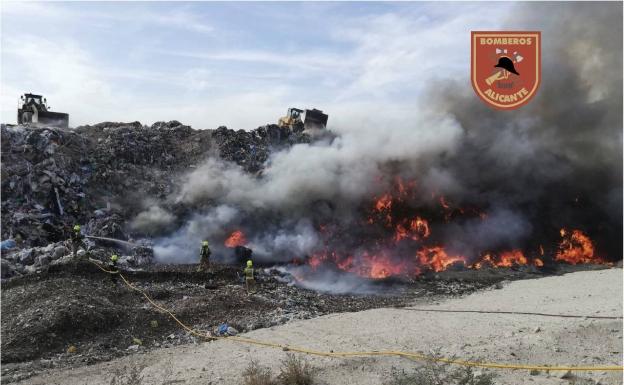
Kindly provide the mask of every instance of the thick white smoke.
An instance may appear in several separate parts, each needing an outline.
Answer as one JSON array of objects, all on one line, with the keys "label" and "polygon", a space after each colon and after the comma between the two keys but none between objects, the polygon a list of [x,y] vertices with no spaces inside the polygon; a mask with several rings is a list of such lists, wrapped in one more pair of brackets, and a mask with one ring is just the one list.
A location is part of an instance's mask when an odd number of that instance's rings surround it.
[{"label": "thick white smoke", "polygon": [[341,201],[358,200],[371,194],[371,189],[384,188],[370,182],[385,171],[380,168],[390,162],[402,162],[417,167],[418,162],[452,150],[462,130],[454,120],[443,115],[434,115],[423,112],[407,116],[403,125],[391,127],[387,126],[334,128],[340,136],[329,143],[298,144],[271,156],[261,178],[257,178],[245,173],[238,167],[212,158],[188,175],[177,200],[187,203],[210,200],[249,209],[265,209],[289,211],[307,207],[312,202],[320,200]]},{"label": "thick white smoke", "polygon": [[[239,166],[212,157],[185,177],[179,192],[172,200],[178,204],[193,205],[214,205],[218,208],[195,215],[175,233],[156,242],[155,253],[160,262],[197,262],[197,247],[202,239],[223,240],[232,230],[241,228],[249,237],[247,245],[253,249],[254,257],[264,261],[287,261],[304,256],[319,246],[320,239],[310,220],[321,201],[338,205],[332,208],[346,219],[361,200],[387,187],[382,183],[375,183],[384,173],[383,167],[392,162],[398,162],[408,169],[417,168],[419,162],[452,150],[461,132],[459,126],[451,119],[424,113],[406,119],[405,125],[393,127],[350,127],[335,131],[343,133],[332,141],[323,140],[309,144],[300,144],[272,154],[260,178],[244,172]],[[160,208],[151,207],[136,218],[134,224],[142,224],[155,215],[159,220],[168,218]],[[272,223],[257,223],[254,212],[264,217],[274,214]],[[221,243],[214,246],[223,252],[220,260],[226,260],[234,253],[230,250],[222,249]],[[240,222],[244,216],[248,220]]]}]

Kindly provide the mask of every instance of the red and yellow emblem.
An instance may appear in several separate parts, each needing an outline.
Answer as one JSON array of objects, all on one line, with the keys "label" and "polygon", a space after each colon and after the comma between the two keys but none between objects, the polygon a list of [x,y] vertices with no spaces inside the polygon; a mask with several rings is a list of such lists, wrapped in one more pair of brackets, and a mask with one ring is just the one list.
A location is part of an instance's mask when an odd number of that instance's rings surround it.
[{"label": "red and yellow emblem", "polygon": [[535,95],[540,84],[541,72],[541,33],[537,31],[472,31],[471,36],[471,81],[474,89],[478,96],[489,105],[499,109],[515,109],[525,104]]}]

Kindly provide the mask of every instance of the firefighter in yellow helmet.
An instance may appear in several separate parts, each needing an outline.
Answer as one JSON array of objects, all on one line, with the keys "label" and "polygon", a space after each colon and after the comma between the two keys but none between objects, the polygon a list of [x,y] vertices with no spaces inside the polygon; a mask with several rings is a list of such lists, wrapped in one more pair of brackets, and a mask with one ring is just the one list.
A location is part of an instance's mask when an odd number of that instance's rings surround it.
[{"label": "firefighter in yellow helmet", "polygon": [[[117,269],[118,255],[114,254],[110,256],[110,265],[111,271],[118,271]],[[117,273],[112,273],[111,276],[112,282],[116,284],[117,280]]]},{"label": "firefighter in yellow helmet", "polygon": [[72,249],[72,257],[76,257],[77,252],[81,245],[86,251],[86,246],[84,242],[84,237],[81,232],[81,226],[77,224],[73,226],[73,229],[70,235],[70,241]]},{"label": "firefighter in yellow helmet", "polygon": [[245,276],[246,288],[248,294],[257,292],[256,291],[256,284],[254,271],[253,266],[253,264],[251,260],[247,260],[246,267],[243,272]]},{"label": "firefighter in yellow helmet", "polygon": [[198,271],[203,272],[208,271],[210,268],[210,263],[209,259],[211,254],[211,250],[210,250],[208,241],[204,240],[201,247],[200,252],[200,265],[199,263]]}]

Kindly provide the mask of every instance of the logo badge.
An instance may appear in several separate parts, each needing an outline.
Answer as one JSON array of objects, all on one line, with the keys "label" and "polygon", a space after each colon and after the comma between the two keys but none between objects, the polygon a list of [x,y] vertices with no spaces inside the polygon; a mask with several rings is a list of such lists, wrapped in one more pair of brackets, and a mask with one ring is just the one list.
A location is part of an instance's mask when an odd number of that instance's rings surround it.
[{"label": "logo badge", "polygon": [[537,31],[471,31],[471,82],[476,93],[486,103],[496,108],[506,110],[515,109],[529,102],[536,93],[540,84],[541,74],[541,33]]}]

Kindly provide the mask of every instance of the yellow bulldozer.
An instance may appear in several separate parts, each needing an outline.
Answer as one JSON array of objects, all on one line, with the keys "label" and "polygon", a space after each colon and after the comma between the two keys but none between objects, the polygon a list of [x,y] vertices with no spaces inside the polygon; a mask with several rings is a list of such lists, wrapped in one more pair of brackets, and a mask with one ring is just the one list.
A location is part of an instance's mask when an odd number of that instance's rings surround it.
[{"label": "yellow bulldozer", "polygon": [[328,115],[317,109],[308,109],[304,110],[292,107],[287,110],[287,115],[279,119],[278,124],[281,127],[287,127],[291,129],[295,132],[299,132],[312,129],[321,129],[326,127],[328,119]]}]

